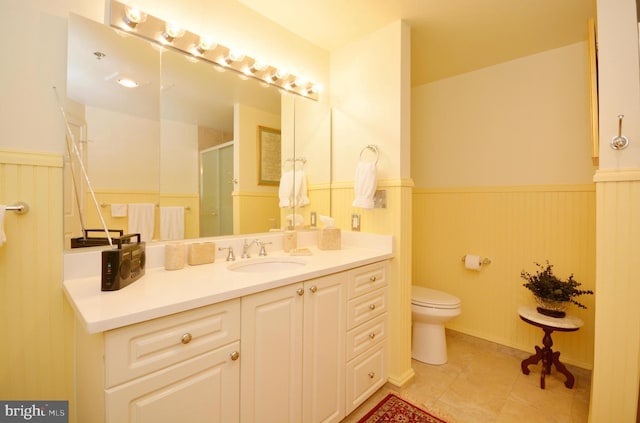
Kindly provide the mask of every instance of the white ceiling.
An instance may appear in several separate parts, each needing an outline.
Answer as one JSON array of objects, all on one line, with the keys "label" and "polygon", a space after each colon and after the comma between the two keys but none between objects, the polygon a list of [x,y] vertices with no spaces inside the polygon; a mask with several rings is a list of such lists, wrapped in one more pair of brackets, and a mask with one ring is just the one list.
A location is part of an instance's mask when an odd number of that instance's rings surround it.
[{"label": "white ceiling", "polygon": [[578,42],[587,39],[587,19],[596,15],[595,0],[309,0],[238,0],[252,9],[324,49],[331,51],[340,47],[395,20],[402,19],[409,23],[412,29],[412,85],[414,86]]}]

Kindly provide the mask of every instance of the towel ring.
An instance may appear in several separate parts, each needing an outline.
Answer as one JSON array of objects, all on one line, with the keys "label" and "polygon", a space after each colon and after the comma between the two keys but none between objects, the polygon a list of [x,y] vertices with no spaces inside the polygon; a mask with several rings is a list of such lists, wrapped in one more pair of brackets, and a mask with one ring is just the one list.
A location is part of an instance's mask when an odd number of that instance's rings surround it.
[{"label": "towel ring", "polygon": [[366,150],[370,150],[374,152],[376,155],[375,165],[376,163],[377,165],[379,158],[379,151],[376,145],[373,145],[371,144],[366,146],[361,150],[360,155],[360,159],[362,162],[362,158],[363,154]]}]

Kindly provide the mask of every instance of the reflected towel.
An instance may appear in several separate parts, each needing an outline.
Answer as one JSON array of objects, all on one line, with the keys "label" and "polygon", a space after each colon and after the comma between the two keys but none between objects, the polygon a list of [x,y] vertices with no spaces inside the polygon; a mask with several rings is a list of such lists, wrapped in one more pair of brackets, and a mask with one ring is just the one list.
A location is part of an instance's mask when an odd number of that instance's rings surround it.
[{"label": "reflected towel", "polygon": [[152,240],[153,238],[155,222],[155,205],[151,203],[133,203],[128,205],[128,231],[130,234],[139,233],[142,241],[147,242]]},{"label": "reflected towel", "polygon": [[309,200],[307,192],[306,178],[303,170],[291,170],[284,172],[281,176],[279,190],[279,207],[283,208],[292,207],[302,207],[309,204]]},{"label": "reflected towel", "polygon": [[279,188],[279,207],[284,208],[291,207],[293,187],[294,181],[294,176],[293,171],[289,170],[290,171],[283,172],[281,176]]},{"label": "reflected towel", "polygon": [[4,219],[6,210],[6,206],[4,205],[0,205],[0,246],[2,246],[6,241],[6,236],[4,230]]},{"label": "reflected towel", "polygon": [[180,206],[169,207],[161,206],[160,209],[160,240],[179,240],[184,239],[184,207]]},{"label": "reflected towel", "polygon": [[111,216],[114,217],[126,217],[127,215],[127,205],[125,204],[111,204]]},{"label": "reflected towel", "polygon": [[294,173],[294,187],[293,187],[295,191],[294,196],[294,203],[295,207],[303,207],[309,204],[309,200],[307,192],[306,176],[303,170],[295,170]]},{"label": "reflected towel", "polygon": [[353,207],[358,207],[368,209],[374,208],[374,198],[377,182],[376,164],[372,162],[364,162],[360,161],[357,166],[354,183],[355,198],[352,204]]}]

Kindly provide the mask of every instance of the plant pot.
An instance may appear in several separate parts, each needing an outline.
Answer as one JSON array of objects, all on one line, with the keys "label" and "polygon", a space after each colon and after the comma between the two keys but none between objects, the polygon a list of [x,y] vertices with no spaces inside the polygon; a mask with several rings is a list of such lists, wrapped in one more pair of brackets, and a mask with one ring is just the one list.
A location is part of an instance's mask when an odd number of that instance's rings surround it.
[{"label": "plant pot", "polygon": [[564,301],[560,301],[550,300],[542,298],[536,296],[535,299],[538,306],[537,309],[538,312],[544,315],[557,318],[562,318],[566,316],[566,310],[570,302]]}]

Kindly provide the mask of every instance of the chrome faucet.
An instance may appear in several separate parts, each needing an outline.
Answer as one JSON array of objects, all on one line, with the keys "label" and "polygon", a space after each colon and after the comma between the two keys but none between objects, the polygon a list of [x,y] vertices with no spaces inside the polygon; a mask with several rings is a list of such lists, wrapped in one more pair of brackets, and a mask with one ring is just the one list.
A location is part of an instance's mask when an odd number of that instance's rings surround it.
[{"label": "chrome faucet", "polygon": [[259,251],[259,256],[267,256],[267,251],[266,253],[265,245],[271,244],[271,242],[266,242],[268,243],[263,242],[258,239],[255,239],[249,243],[245,238],[245,240],[243,246],[243,252],[241,257],[244,259],[250,258],[249,249],[253,244],[255,244],[260,248]]},{"label": "chrome faucet", "polygon": [[226,261],[235,261],[235,256],[232,245],[228,247],[219,247],[218,250],[220,251],[224,250],[228,250],[228,255],[227,253]]}]

